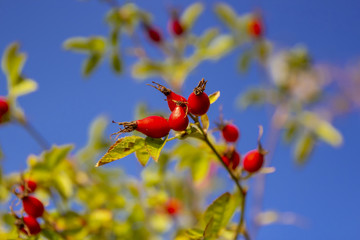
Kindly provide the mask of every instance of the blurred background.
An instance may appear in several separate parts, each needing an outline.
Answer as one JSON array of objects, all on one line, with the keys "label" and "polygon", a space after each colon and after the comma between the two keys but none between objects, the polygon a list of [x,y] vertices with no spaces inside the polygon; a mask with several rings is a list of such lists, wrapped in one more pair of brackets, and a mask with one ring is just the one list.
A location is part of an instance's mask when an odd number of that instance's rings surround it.
[{"label": "blurred background", "polygon": [[[38,82],[39,91],[20,98],[19,102],[32,125],[51,143],[58,144],[74,143],[78,150],[86,144],[89,124],[100,114],[105,114],[112,121],[131,121],[134,117],[136,104],[146,102],[151,110],[166,110],[167,106],[161,95],[143,82],[133,78],[130,67],[136,60],[126,52],[122,53],[124,67],[122,75],[114,75],[106,59],[88,79],[81,76],[81,66],[84,56],[66,51],[62,48],[64,40],[76,36],[108,35],[109,29],[103,17],[110,8],[106,2],[96,1],[14,1],[0,0],[0,52],[3,53],[7,45],[14,41],[20,42],[22,51],[27,52],[28,60],[23,73]],[[267,176],[264,197],[264,209],[295,213],[296,218],[295,224],[276,224],[262,227],[256,239],[358,239],[360,235],[360,199],[359,150],[357,137],[360,133],[359,110],[355,108],[333,119],[332,123],[342,134],[344,143],[335,148],[320,141],[316,143],[316,147],[305,165],[296,164],[293,155],[293,146],[274,138],[271,166],[276,167],[276,172]],[[340,79],[359,64],[360,28],[356,27],[360,20],[360,2],[354,0],[308,1],[258,1],[226,2],[239,14],[260,10],[264,21],[266,38],[273,42],[277,51],[304,45],[310,54],[313,63],[333,66]],[[257,64],[251,64],[247,73],[240,73],[236,64],[239,55],[239,51],[234,51],[217,61],[204,61],[187,78],[182,91],[187,96],[202,78],[208,79],[207,92],[221,91],[221,96],[208,113],[212,127],[219,116],[219,105],[223,106],[223,116],[238,125],[242,135],[237,147],[242,154],[256,147],[258,125],[264,125],[264,148],[273,143],[269,137],[271,107],[250,107],[243,110],[239,107],[238,100],[250,87],[261,85],[267,77]],[[16,124],[0,127],[0,143],[4,155],[3,166],[6,173],[24,170],[26,166],[26,158],[30,153],[39,154],[42,150],[26,131]],[[193,1],[138,1],[134,1],[139,7],[153,13],[153,23],[160,28],[168,39],[167,26],[171,8],[185,9]],[[229,31],[217,18],[212,9],[218,1],[201,1],[206,8],[192,29],[194,33],[200,33],[209,26],[216,26],[225,31]],[[123,168],[129,175],[138,176],[143,168],[132,155],[110,164],[112,168]],[[153,57],[163,54],[141,36],[144,46]],[[5,75],[0,73],[0,95],[6,95]],[[131,45],[130,39],[123,37],[122,42],[123,49]],[[117,126],[111,124],[107,130],[108,135],[118,130]],[[145,81],[153,80],[165,84],[158,76]],[[227,184],[232,184],[224,173]],[[323,94],[332,93],[332,87]],[[249,202],[251,208],[252,197]]]}]

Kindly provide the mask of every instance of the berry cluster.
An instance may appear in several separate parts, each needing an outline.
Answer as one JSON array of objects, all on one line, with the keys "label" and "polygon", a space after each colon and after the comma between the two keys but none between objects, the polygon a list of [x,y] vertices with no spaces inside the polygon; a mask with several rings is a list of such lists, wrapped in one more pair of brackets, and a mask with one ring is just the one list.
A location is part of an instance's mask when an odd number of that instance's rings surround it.
[{"label": "berry cluster", "polygon": [[19,230],[24,233],[28,235],[35,235],[40,233],[41,229],[40,225],[36,219],[43,216],[44,210],[44,205],[40,200],[33,196],[28,195],[34,193],[37,187],[37,183],[32,180],[24,180],[20,186],[20,190],[15,193],[18,198],[22,200],[23,210],[27,215],[23,217],[19,217],[14,213],[15,218],[17,219],[16,224]]},{"label": "berry cluster", "polygon": [[5,98],[1,97],[0,98],[0,124],[3,120],[3,116],[4,118],[5,114],[7,114],[9,110],[9,105]]},{"label": "berry cluster", "polygon": [[210,106],[210,101],[208,96],[205,92],[204,93],[207,81],[202,79],[194,90],[187,99],[182,96],[175,93],[169,89],[157,83],[153,82],[156,85],[149,85],[161,91],[166,96],[169,108],[171,112],[168,120],[160,116],[151,116],[138,120],[130,122],[118,122],[119,125],[125,127],[114,134],[120,134],[124,132],[131,132],[135,130],[149,137],[156,138],[160,138],[168,135],[171,129],[177,131],[185,131],[189,123],[188,114],[199,116],[205,115]]},{"label": "berry cluster", "polygon": [[[179,37],[185,34],[186,30],[179,18],[177,11],[173,10],[175,11],[172,11],[171,18],[168,24],[169,32],[175,37]],[[145,21],[143,21],[143,26],[148,39],[154,43],[159,44],[163,43],[163,37],[161,33],[156,27]]]},{"label": "berry cluster", "polygon": [[[258,144],[258,149],[250,150],[245,156],[243,160],[243,169],[248,172],[251,173],[257,172],[263,166],[265,152],[262,148],[260,142]],[[240,134],[239,129],[234,124],[230,123],[221,123],[217,125],[220,130],[225,141],[229,144],[236,143],[239,138]],[[235,148],[234,146],[230,146],[222,156],[222,160],[228,168],[235,170],[239,165],[241,161],[241,156]]]}]

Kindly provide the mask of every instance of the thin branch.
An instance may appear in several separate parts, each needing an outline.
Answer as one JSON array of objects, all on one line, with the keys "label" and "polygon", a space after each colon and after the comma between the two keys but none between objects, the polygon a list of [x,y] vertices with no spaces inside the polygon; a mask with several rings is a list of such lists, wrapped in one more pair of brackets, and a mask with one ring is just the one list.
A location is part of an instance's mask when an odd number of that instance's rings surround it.
[{"label": "thin branch", "polygon": [[29,134],[39,145],[43,150],[46,150],[50,149],[50,145],[48,142],[35,128],[27,121],[26,122],[18,121],[19,123]]}]

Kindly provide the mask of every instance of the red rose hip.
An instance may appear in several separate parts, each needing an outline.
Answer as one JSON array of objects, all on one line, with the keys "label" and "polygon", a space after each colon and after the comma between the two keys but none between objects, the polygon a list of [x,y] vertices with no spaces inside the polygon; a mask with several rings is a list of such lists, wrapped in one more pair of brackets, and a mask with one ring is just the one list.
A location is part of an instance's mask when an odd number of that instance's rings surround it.
[{"label": "red rose hip", "polygon": [[235,150],[231,152],[233,153],[223,155],[222,157],[222,161],[227,165],[225,166],[231,167],[234,171],[237,168],[240,162],[241,157],[239,153]]},{"label": "red rose hip", "polygon": [[26,234],[29,235],[35,235],[41,232],[41,228],[39,224],[35,218],[31,216],[26,216],[22,218],[23,224],[23,226],[21,226],[20,230]]},{"label": "red rose hip", "polygon": [[169,214],[173,216],[179,213],[179,212],[181,208],[181,203],[178,199],[172,198],[171,199],[170,198],[166,204],[166,209],[168,213]]},{"label": "red rose hip", "polygon": [[25,180],[25,183],[20,186],[20,187],[23,193],[24,192],[26,188],[27,193],[32,193],[36,190],[37,186],[37,183],[35,181],[31,180]]},{"label": "red rose hip", "polygon": [[36,198],[32,196],[27,196],[22,198],[23,206],[25,212],[29,215],[35,218],[40,217],[43,215],[44,211],[44,207],[42,202]]},{"label": "red rose hip", "polygon": [[228,142],[236,142],[238,140],[239,136],[239,131],[238,129],[235,125],[231,124],[226,124],[222,129],[222,135],[224,139]]},{"label": "red rose hip", "polygon": [[210,101],[207,94],[205,93],[204,92],[206,86],[207,80],[206,82],[203,78],[199,83],[198,85],[190,95],[188,98],[188,104],[189,112],[197,116],[200,116],[205,114],[208,110],[210,106]]},{"label": "red rose hip", "polygon": [[243,168],[248,172],[253,173],[257,171],[262,167],[264,160],[264,155],[262,154],[257,150],[252,150],[246,154],[243,160]]},{"label": "red rose hip", "polygon": [[148,84],[148,85],[153,87],[160,91],[165,95],[167,99],[166,98],[170,111],[173,111],[177,105],[176,102],[181,102],[186,103],[187,101],[187,99],[182,96],[175,93],[169,89],[160,84],[156,83],[157,82],[153,82],[151,83],[156,84],[155,86]]},{"label": "red rose hip", "polygon": [[9,110],[9,106],[8,103],[5,98],[1,97],[0,98],[0,123],[2,118]]},{"label": "red rose hip", "polygon": [[262,36],[263,34],[263,26],[261,20],[258,18],[254,18],[256,19],[251,20],[248,25],[248,31],[250,35],[256,38],[258,38]]},{"label": "red rose hip", "polygon": [[[143,119],[138,120],[130,122],[119,122],[118,124],[125,127],[116,133],[112,134],[120,134],[126,132],[131,132],[135,130],[142,133],[147,136],[149,137],[156,138],[160,138],[168,135],[170,130],[168,120],[160,116],[150,116]],[[112,121],[115,123],[117,122]]]},{"label": "red rose hip", "polygon": [[189,121],[186,110],[186,107],[184,107],[180,105],[179,105],[175,107],[174,112],[173,110],[169,118],[169,124],[170,128],[176,131],[184,131],[187,127],[189,123]]},{"label": "red rose hip", "polygon": [[144,26],[147,36],[152,42],[157,43],[161,43],[162,41],[162,37],[160,33],[157,29],[152,26],[148,24],[146,24],[144,22]]}]

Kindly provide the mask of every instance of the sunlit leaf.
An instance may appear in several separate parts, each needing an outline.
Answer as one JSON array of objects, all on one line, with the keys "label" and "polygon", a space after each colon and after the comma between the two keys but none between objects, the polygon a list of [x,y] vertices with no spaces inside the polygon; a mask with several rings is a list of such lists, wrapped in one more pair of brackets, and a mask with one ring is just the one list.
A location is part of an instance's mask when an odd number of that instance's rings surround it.
[{"label": "sunlit leaf", "polygon": [[96,165],[96,167],[121,159],[138,150],[143,148],[145,145],[145,139],[141,137],[135,136],[126,136],[128,137],[121,138],[116,141],[109,149],[105,155],[100,159]]},{"label": "sunlit leaf", "polygon": [[203,233],[204,231],[200,229],[194,228],[192,229],[190,229],[186,231],[186,235],[192,240],[198,240],[203,239]]},{"label": "sunlit leaf", "polygon": [[146,148],[152,158],[157,162],[159,157],[160,153],[164,146],[168,137],[167,135],[165,139],[157,138],[153,138],[147,137],[145,140],[145,142]]},{"label": "sunlit leaf", "polygon": [[336,129],[328,122],[320,118],[315,114],[310,112],[305,112],[301,115],[301,119],[300,119],[305,126],[313,130],[319,138],[331,145],[334,146],[339,146],[342,142],[342,136],[340,132]]},{"label": "sunlit leaf", "polygon": [[51,149],[45,152],[44,152],[43,156],[44,162],[49,169],[53,169],[54,168],[64,160],[65,160],[68,155],[73,148],[73,145],[68,145],[58,146],[54,145]]},{"label": "sunlit leaf", "polygon": [[300,164],[304,164],[308,159],[310,155],[313,150],[314,146],[316,142],[315,137],[310,133],[305,133],[299,138],[295,148],[295,158],[296,162]]},{"label": "sunlit leaf", "polygon": [[216,60],[220,58],[232,50],[232,49],[235,45],[235,43],[234,38],[230,35],[221,35],[217,37],[216,37],[210,44],[206,52],[206,56],[207,58]]},{"label": "sunlit leaf", "polygon": [[199,17],[203,10],[203,4],[201,3],[194,3],[185,9],[185,10],[181,17],[181,22],[187,31],[189,31],[192,27],[197,19]]},{"label": "sunlit leaf", "polygon": [[216,28],[212,28],[208,29],[199,37],[197,43],[196,41],[196,46],[200,49],[206,49],[210,43],[214,38],[218,36],[219,32],[220,31]]},{"label": "sunlit leaf", "polygon": [[95,36],[91,37],[87,37],[89,38],[83,37],[74,37],[69,39],[65,41],[63,45],[66,50],[69,50],[77,52],[89,53],[96,54],[100,54],[100,55],[105,52],[106,48],[106,40],[104,37],[98,36]]},{"label": "sunlit leaf", "polygon": [[55,188],[59,191],[60,195],[65,199],[66,199],[70,198],[73,194],[73,185],[71,180],[67,174],[63,172],[64,173],[57,174],[54,179],[55,184]]},{"label": "sunlit leaf", "polygon": [[217,3],[215,7],[215,12],[220,19],[229,27],[232,28],[236,28],[237,16],[236,14],[230,6],[224,3]]},{"label": "sunlit leaf", "polygon": [[11,94],[15,96],[20,96],[25,95],[32,92],[36,91],[38,87],[38,84],[34,81],[30,79],[24,79],[26,78],[22,79],[21,78],[21,82],[20,80],[19,83],[12,87]]},{"label": "sunlit leaf", "polygon": [[264,103],[267,99],[267,91],[264,89],[256,88],[258,89],[250,89],[240,96],[238,103],[239,106],[244,109],[251,105],[255,105],[255,104],[259,105]]},{"label": "sunlit leaf", "polygon": [[118,52],[117,51],[113,51],[111,55],[110,56],[111,60],[112,68],[113,69],[115,73],[120,74],[122,71],[122,62]]},{"label": "sunlit leaf", "polygon": [[228,205],[231,195],[231,194],[227,192],[222,195],[218,198],[209,206],[205,212],[204,216],[204,220],[207,224],[211,221],[213,221],[212,225],[211,232],[207,233],[211,236],[216,236],[220,230],[224,225],[224,214]]},{"label": "sunlit leaf", "polygon": [[217,100],[220,96],[220,91],[216,91],[218,92],[215,92],[209,95],[210,104],[212,104],[217,101]]},{"label": "sunlit leaf", "polygon": [[164,68],[163,64],[159,62],[147,61],[148,60],[144,61],[145,60],[141,61],[140,61],[133,65],[132,72],[133,77],[140,79],[144,79],[155,75],[160,75],[163,73],[164,69]]},{"label": "sunlit leaf", "polygon": [[202,124],[202,126],[205,132],[208,130],[210,123],[209,124],[209,119],[207,115],[208,114],[205,114],[201,116],[200,119],[200,120]]},{"label": "sunlit leaf", "polygon": [[246,51],[240,55],[238,62],[238,67],[240,71],[244,73],[247,72],[251,61],[252,55],[253,54],[249,51]]},{"label": "sunlit leaf", "polygon": [[142,166],[145,166],[149,160],[150,159],[150,155],[148,151],[147,152],[146,148],[142,148],[138,150],[135,153],[136,157]]},{"label": "sunlit leaf", "polygon": [[84,61],[82,70],[82,74],[86,77],[90,76],[97,67],[101,60],[102,56],[103,55],[97,54],[90,54],[86,60]]}]

